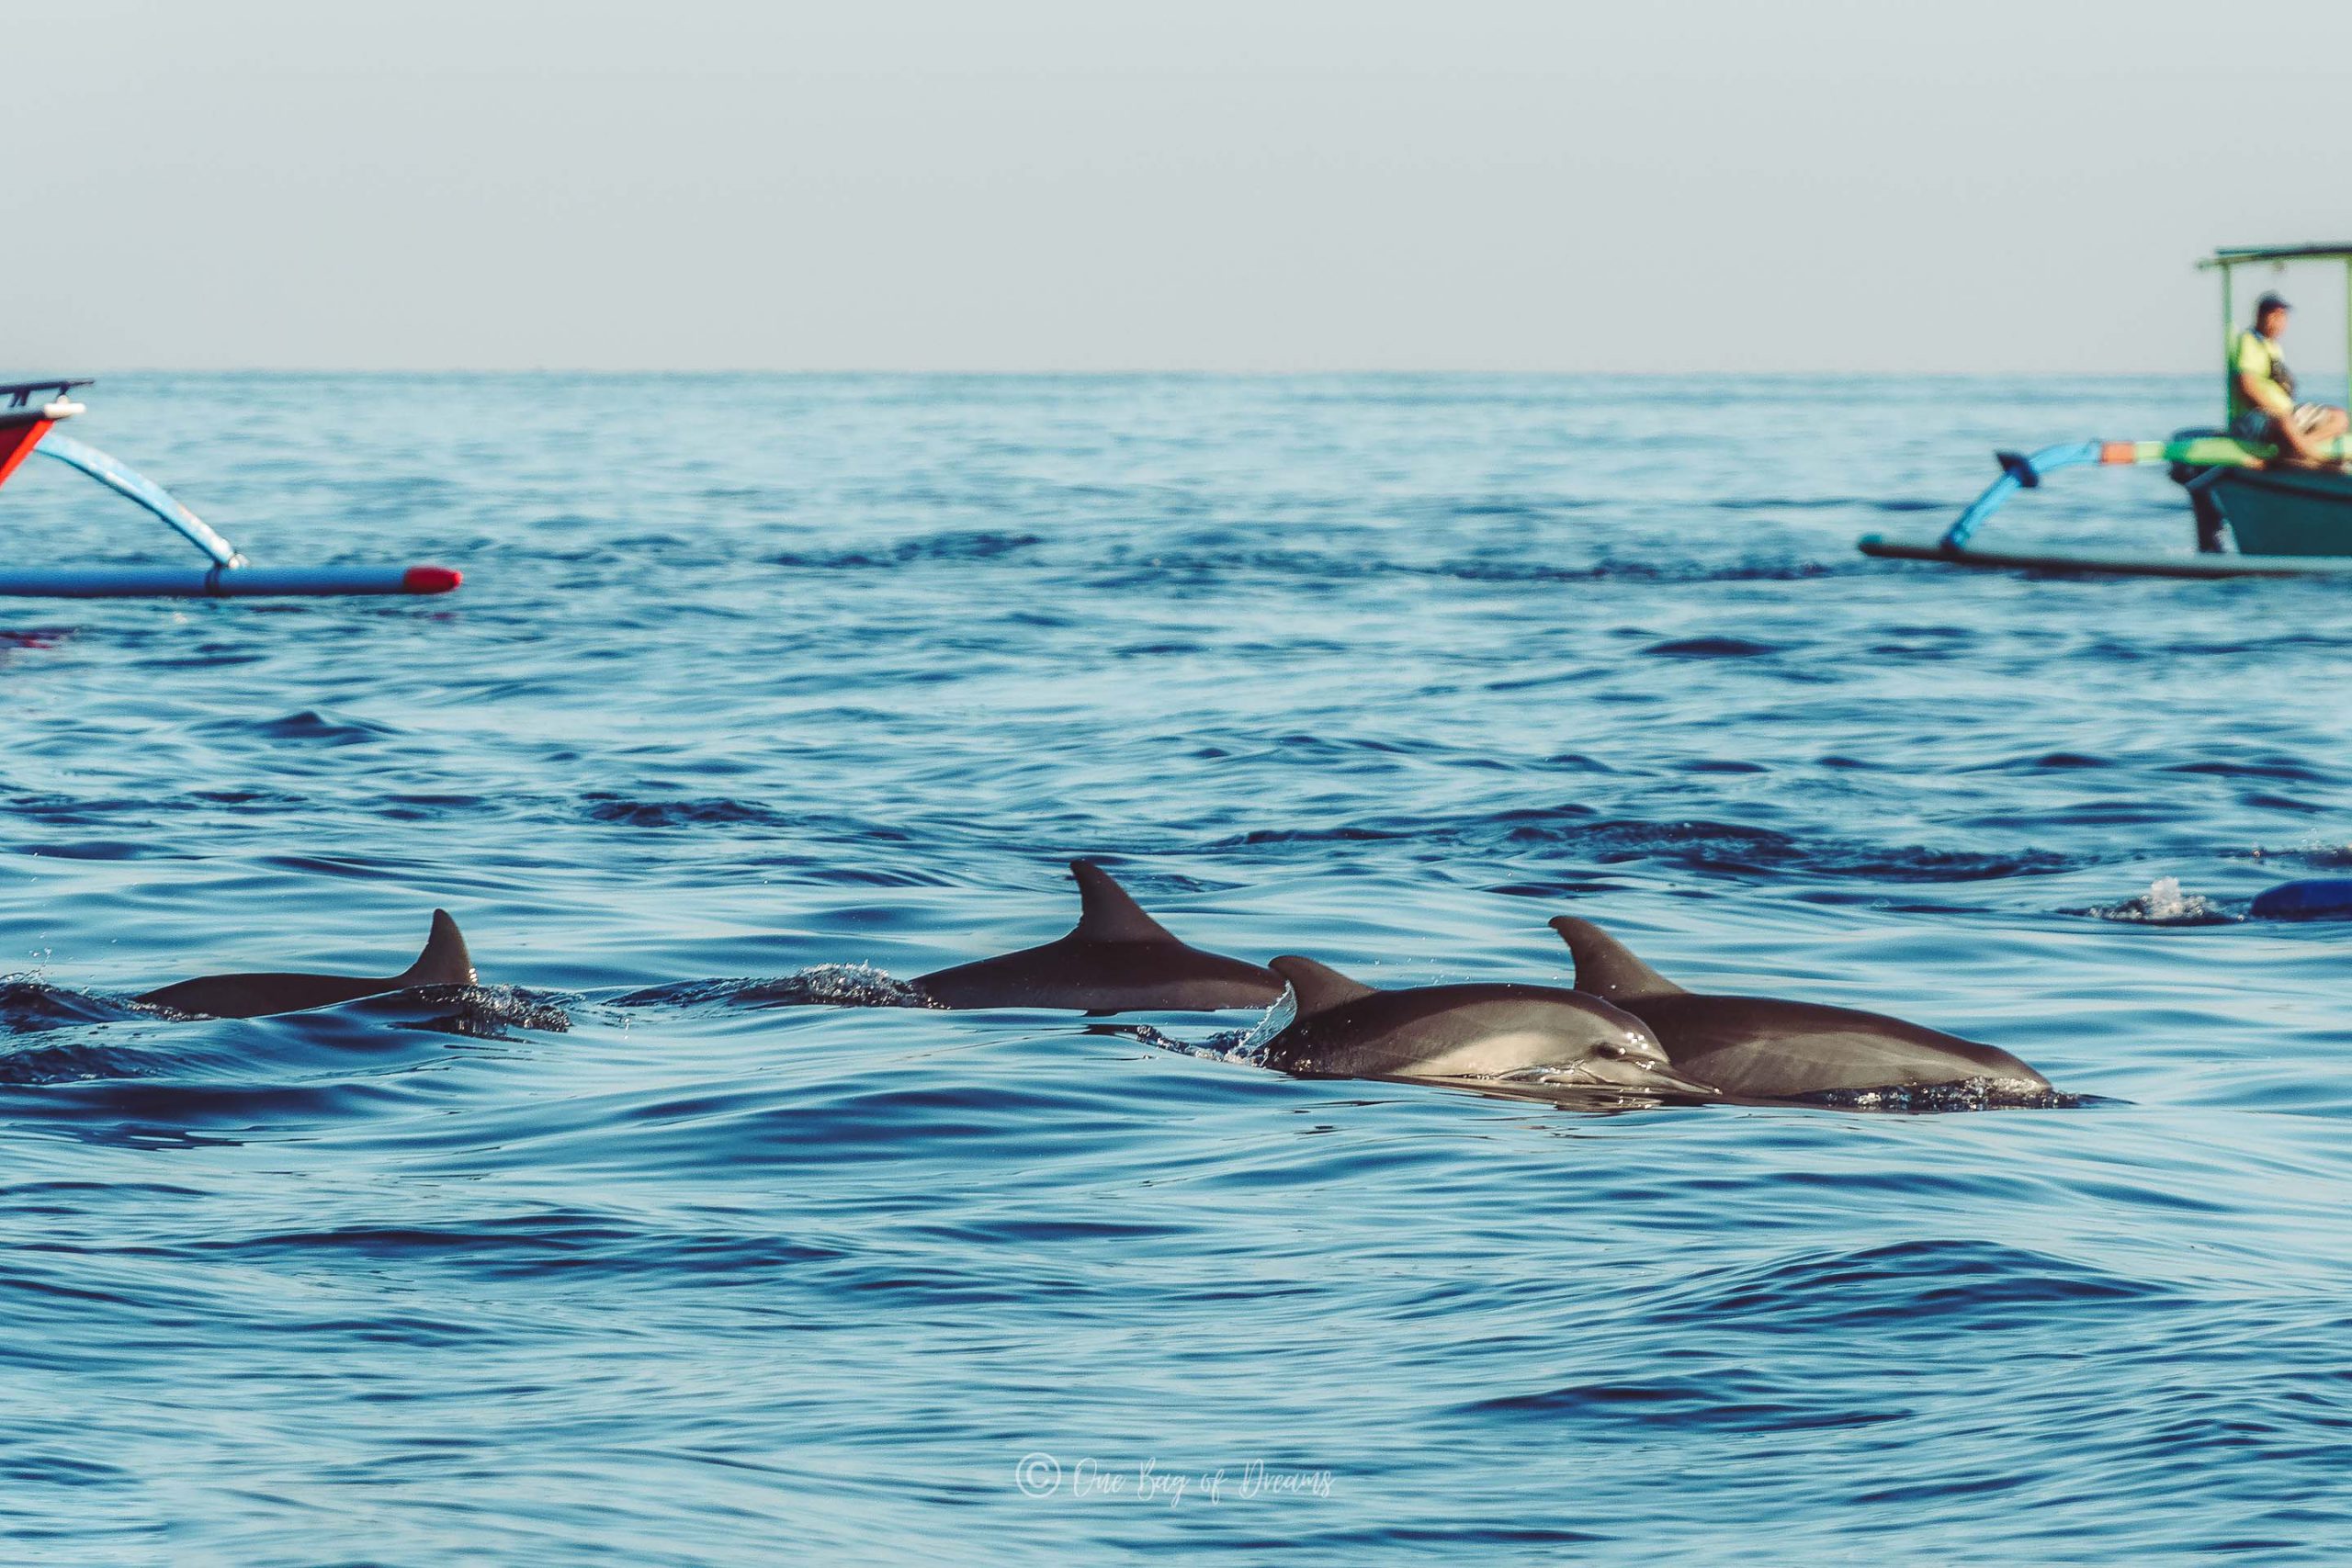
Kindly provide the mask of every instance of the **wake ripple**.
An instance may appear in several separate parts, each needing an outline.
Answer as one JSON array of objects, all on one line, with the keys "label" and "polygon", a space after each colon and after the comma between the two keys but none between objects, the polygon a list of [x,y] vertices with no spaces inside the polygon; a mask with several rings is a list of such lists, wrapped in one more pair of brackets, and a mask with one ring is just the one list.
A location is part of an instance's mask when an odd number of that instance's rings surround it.
[{"label": "wake ripple", "polygon": [[2089,1103],[2085,1097],[2052,1089],[2041,1089],[2012,1080],[1973,1078],[1954,1084],[1854,1090],[1833,1090],[1792,1098],[1795,1103],[1857,1111],[1902,1114],[1931,1114],[2006,1110],[2074,1110]]},{"label": "wake ripple", "polygon": [[0,979],[0,1033],[29,1033],[82,1024],[110,1021],[137,1016],[134,1010],[109,998],[25,978]]},{"label": "wake ripple", "polygon": [[736,978],[680,982],[641,988],[613,998],[610,1005],[626,1008],[729,1006],[739,1008],[773,1008],[804,1006],[937,1009],[937,1005],[914,987],[866,964],[820,965],[781,978]]}]

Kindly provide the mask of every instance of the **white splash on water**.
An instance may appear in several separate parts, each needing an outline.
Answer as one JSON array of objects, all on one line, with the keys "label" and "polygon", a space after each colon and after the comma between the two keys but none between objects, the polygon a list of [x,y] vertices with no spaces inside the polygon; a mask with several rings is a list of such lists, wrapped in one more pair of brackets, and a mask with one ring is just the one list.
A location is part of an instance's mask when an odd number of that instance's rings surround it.
[{"label": "white splash on water", "polygon": [[2203,895],[2185,892],[2177,876],[2165,876],[2154,879],[2144,894],[2113,904],[2069,911],[2117,921],[2165,925],[2198,925],[2229,923],[2237,918]]}]

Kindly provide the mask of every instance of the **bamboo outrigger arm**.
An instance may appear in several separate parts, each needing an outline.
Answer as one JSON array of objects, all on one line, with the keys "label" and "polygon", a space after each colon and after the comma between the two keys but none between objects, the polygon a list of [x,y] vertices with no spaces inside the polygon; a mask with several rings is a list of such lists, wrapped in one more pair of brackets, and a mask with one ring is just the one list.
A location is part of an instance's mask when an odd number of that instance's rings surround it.
[{"label": "bamboo outrigger arm", "polygon": [[246,559],[206,523],[163,489],[97,449],[51,431],[36,448],[40,454],[63,462],[128,498],[166,522],[220,568],[243,568]]}]

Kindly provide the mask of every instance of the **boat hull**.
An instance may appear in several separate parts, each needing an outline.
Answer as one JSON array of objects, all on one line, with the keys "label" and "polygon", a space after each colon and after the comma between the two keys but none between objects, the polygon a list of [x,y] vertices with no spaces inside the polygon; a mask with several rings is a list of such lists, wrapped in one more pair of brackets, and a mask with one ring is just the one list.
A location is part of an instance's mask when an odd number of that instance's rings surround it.
[{"label": "boat hull", "polygon": [[2226,521],[2241,555],[2273,557],[2352,557],[2352,474],[2275,467],[2260,470],[2222,469],[2204,481],[2205,491]]},{"label": "boat hull", "polygon": [[4,483],[30,453],[51,428],[53,422],[40,410],[0,410],[0,483]]}]

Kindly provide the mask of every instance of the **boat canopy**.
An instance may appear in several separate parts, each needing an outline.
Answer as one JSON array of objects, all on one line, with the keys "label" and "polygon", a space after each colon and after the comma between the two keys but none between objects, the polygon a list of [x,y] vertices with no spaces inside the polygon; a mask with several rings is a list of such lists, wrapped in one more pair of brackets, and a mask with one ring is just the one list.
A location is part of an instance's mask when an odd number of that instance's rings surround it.
[{"label": "boat canopy", "polygon": [[2284,246],[2218,247],[2213,255],[2196,264],[2201,269],[2221,271],[2224,352],[2224,418],[2229,405],[2228,392],[2235,371],[2230,363],[2238,328],[2234,311],[2233,279],[2237,266],[2266,264],[2279,266],[2294,262],[2335,261],[2346,265],[2347,367],[2347,404],[2352,404],[2352,243],[2309,243]]},{"label": "boat canopy", "polygon": [[21,409],[29,406],[32,395],[38,392],[55,391],[57,400],[69,400],[68,396],[74,389],[94,384],[89,378],[61,378],[47,380],[37,380],[0,385],[0,407]]},{"label": "boat canopy", "polygon": [[2244,264],[2267,262],[2277,263],[2310,260],[2352,260],[2352,243],[2329,244],[2314,243],[2266,247],[2219,247],[2212,257],[2197,264],[2201,268],[2227,267]]}]

